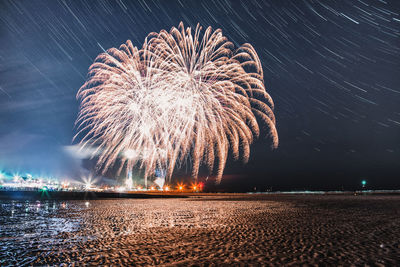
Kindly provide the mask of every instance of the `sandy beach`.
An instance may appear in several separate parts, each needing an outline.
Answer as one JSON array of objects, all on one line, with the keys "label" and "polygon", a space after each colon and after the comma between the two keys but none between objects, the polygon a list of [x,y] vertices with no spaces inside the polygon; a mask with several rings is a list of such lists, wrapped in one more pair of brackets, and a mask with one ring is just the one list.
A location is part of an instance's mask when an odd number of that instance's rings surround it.
[{"label": "sandy beach", "polygon": [[300,265],[304,264],[351,265],[400,265],[400,196],[307,195],[224,195],[220,194],[179,199],[123,199],[76,201],[14,201],[4,200],[0,202],[0,266],[23,265],[162,265],[166,266],[211,265]]}]

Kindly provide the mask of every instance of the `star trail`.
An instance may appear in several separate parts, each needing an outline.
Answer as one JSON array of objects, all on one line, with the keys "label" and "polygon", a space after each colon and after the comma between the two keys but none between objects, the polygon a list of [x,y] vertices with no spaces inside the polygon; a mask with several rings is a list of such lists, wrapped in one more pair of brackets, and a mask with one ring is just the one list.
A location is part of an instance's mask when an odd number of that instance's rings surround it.
[{"label": "star trail", "polygon": [[71,145],[75,129],[74,122],[78,112],[78,103],[75,97],[77,91],[85,81],[87,70],[98,54],[112,47],[117,47],[129,39],[139,47],[148,33],[177,26],[180,21],[194,29],[199,22],[203,27],[221,28],[223,32],[237,47],[246,42],[251,43],[259,55],[264,71],[265,87],[275,101],[275,112],[280,141],[278,149],[269,151],[268,140],[258,140],[253,146],[254,151],[247,166],[229,160],[226,169],[227,177],[221,185],[233,189],[242,188],[243,179],[249,187],[305,189],[320,188],[335,189],[356,187],[363,178],[376,188],[398,187],[400,146],[400,3],[396,1],[373,0],[343,1],[182,1],[117,0],[113,1],[12,1],[0,0],[0,168],[15,171],[25,170],[64,175],[78,175],[73,169],[87,168],[66,153],[64,148]]}]

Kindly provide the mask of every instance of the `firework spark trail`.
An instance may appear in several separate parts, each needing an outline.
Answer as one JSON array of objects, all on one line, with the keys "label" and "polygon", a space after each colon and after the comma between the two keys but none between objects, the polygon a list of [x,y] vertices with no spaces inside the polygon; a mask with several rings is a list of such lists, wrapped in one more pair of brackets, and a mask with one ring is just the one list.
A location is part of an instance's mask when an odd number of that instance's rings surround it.
[{"label": "firework spark trail", "polygon": [[[77,121],[80,131],[75,135],[85,134],[81,139],[80,146],[96,145],[99,155],[97,167],[104,172],[115,164],[117,159],[121,160],[119,172],[125,167],[131,169],[138,164],[144,169],[145,179],[158,168],[167,170],[167,179],[171,178],[174,168],[191,157],[192,162],[192,176],[197,178],[200,165],[205,163],[211,172],[216,168],[217,182],[220,181],[230,150],[235,160],[241,158],[246,163],[250,154],[250,146],[260,133],[259,124],[267,126],[268,134],[272,137],[273,147],[277,147],[278,139],[273,111],[273,101],[265,90],[261,63],[253,47],[249,44],[245,44],[236,50],[219,29],[213,31],[209,26],[201,36],[201,27],[197,26],[193,35],[190,27],[185,29],[182,23],[177,28],[173,27],[169,32],[163,30],[158,33],[149,34],[140,50],[136,47],[129,40],[118,49],[112,48],[99,55],[89,69],[88,79],[76,95],[81,102],[80,113]],[[127,151],[135,151],[128,157],[120,156]]]}]

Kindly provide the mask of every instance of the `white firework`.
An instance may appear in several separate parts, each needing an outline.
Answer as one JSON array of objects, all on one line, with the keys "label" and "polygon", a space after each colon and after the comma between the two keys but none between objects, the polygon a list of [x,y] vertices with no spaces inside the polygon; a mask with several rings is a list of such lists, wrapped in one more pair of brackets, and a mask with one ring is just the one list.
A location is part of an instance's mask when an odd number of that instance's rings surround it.
[{"label": "white firework", "polygon": [[144,170],[145,178],[154,173],[156,169],[165,169],[169,180],[175,167],[190,157],[193,177],[197,178],[200,164],[208,165],[210,172],[216,169],[217,182],[220,181],[230,150],[235,160],[241,157],[244,162],[248,160],[250,153],[250,145],[260,134],[259,124],[266,125],[268,130],[260,132],[272,137],[273,147],[278,146],[278,139],[273,111],[273,101],[265,90],[261,63],[254,49],[250,44],[246,44],[235,50],[233,45],[222,33],[220,29],[213,31],[209,26],[201,36],[201,27],[197,26],[193,34],[191,28],[184,28],[182,22],[178,28],[173,27],[169,32],[163,30],[158,33],[150,33],[141,48],[134,47],[129,40],[118,49],[112,48],[98,56],[90,68],[87,80],[76,95],[81,101],[80,113],[77,122],[80,129],[77,136],[84,133],[80,146],[97,145],[98,167],[104,172],[120,159],[120,172],[125,166],[129,171],[136,165]]}]

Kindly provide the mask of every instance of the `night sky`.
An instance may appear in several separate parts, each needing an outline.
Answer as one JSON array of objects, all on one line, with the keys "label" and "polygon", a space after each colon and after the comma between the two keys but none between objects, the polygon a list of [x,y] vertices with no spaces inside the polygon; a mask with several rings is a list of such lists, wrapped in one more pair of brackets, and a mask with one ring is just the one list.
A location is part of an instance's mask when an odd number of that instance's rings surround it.
[{"label": "night sky", "polygon": [[[271,151],[269,139],[258,140],[252,147],[250,162],[246,165],[230,160],[225,170],[225,176],[219,188],[232,191],[262,190],[315,189],[358,189],[362,178],[368,181],[368,188],[385,189],[400,189],[400,2],[396,0],[354,1],[183,1],[124,1],[10,1],[0,0],[0,170],[15,173],[33,172],[38,175],[50,175],[62,178],[80,176],[91,165],[82,158],[71,157],[72,137],[76,131],[74,124],[78,111],[78,103],[75,97],[77,91],[84,82],[88,68],[98,54],[111,47],[118,47],[128,39],[140,47],[148,33],[177,26],[181,20],[187,26],[195,27],[198,22],[205,27],[221,28],[226,36],[238,46],[247,42],[254,46],[263,64],[266,89],[275,101],[275,112],[280,142],[278,149]],[[176,175],[184,175],[182,169]]]}]

